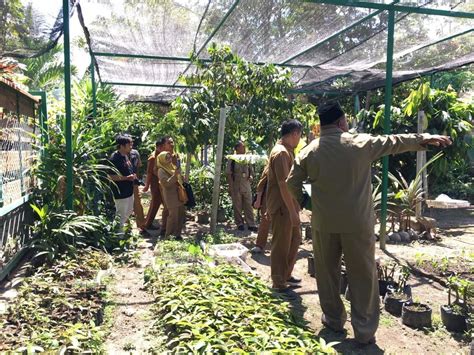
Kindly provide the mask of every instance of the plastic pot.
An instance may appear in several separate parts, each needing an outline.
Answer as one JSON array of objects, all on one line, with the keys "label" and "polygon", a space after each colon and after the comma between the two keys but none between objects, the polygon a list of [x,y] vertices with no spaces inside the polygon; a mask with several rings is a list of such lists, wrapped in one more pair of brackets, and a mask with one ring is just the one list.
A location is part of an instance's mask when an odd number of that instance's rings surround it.
[{"label": "plastic pot", "polygon": [[463,332],[467,330],[467,316],[459,314],[453,312],[451,305],[441,305],[440,308],[441,318],[443,323],[448,331],[457,332]]},{"label": "plastic pot", "polygon": [[408,302],[403,304],[402,309],[402,323],[410,327],[419,329],[422,328],[427,328],[431,327],[432,323],[432,309],[427,304]]},{"label": "plastic pot", "polygon": [[386,293],[385,297],[384,298],[384,307],[386,311],[395,316],[400,317],[402,313],[402,306],[411,299],[405,294]]},{"label": "plastic pot", "polygon": [[197,215],[197,222],[200,224],[208,224],[209,222],[209,213],[207,212],[198,212]]},{"label": "plastic pot", "polygon": [[226,222],[226,213],[225,209],[221,208],[219,208],[217,214],[217,221],[218,223],[222,223]]},{"label": "plastic pot", "polygon": [[392,281],[380,280],[378,280],[379,286],[379,295],[383,297],[384,297],[387,292],[388,291],[390,286],[396,288],[398,285]]}]

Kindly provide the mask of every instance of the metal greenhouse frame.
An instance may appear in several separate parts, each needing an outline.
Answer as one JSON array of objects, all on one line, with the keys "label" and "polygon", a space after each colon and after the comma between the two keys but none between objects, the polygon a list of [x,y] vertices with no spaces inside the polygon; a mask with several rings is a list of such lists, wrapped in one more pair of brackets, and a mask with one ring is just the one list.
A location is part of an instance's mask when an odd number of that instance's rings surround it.
[{"label": "metal greenhouse frame", "polygon": [[[388,4],[376,2],[349,0],[308,0],[304,2],[372,9],[377,10],[350,25],[298,52],[293,54],[279,63],[271,63],[275,65],[293,68],[306,68],[312,66],[288,64],[294,59],[307,53],[311,50],[320,47],[336,37],[348,31],[367,20],[383,12],[388,12],[386,56],[385,100],[384,123],[384,134],[390,134],[390,117],[392,98],[395,20],[396,13],[415,14],[420,14],[468,19],[474,19],[474,13],[430,8],[405,6],[400,4],[400,0],[395,0]],[[63,0],[64,37],[65,85],[66,125],[66,150],[67,172],[67,208],[72,210],[73,172],[73,157],[71,128],[72,124],[71,109],[71,84],[69,23],[70,5],[70,0]],[[182,57],[145,55],[137,54],[127,54],[100,52],[94,52],[89,41],[89,47],[91,59],[90,69],[93,88],[93,114],[96,114],[96,84],[94,67],[98,69],[96,57],[110,57],[169,60],[175,62],[188,63],[185,72],[190,68],[191,58]],[[387,211],[388,165],[387,155],[383,160],[382,194],[381,229],[380,248],[385,249],[385,242]],[[104,84],[115,85],[167,87],[181,89],[193,88],[185,85],[177,85],[178,79],[173,84],[108,81],[100,82]],[[196,58],[202,52],[231,14],[240,2],[236,0],[229,8],[221,20],[195,54]],[[467,33],[472,32],[474,28],[438,40],[421,48],[425,48]],[[356,94],[355,99],[355,107],[358,111],[358,98]],[[256,63],[260,64],[270,64],[270,63]]]}]

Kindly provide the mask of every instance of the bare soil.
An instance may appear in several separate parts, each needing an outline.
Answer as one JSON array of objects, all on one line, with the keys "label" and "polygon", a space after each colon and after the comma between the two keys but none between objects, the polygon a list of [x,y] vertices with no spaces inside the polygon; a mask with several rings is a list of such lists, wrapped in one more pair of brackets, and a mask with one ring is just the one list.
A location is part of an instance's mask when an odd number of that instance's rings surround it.
[{"label": "bare soil", "polygon": [[[385,312],[381,303],[381,315],[376,344],[361,347],[354,341],[350,320],[350,303],[344,300],[349,316],[346,326],[347,334],[342,336],[325,329],[320,322],[321,314],[315,278],[308,275],[308,265],[307,258],[311,255],[312,245],[311,240],[304,240],[300,248],[294,274],[303,279],[301,288],[295,289],[298,298],[291,302],[294,312],[304,317],[315,333],[328,341],[338,341],[337,351],[350,354],[370,354],[395,353],[426,354],[453,353],[470,354],[470,347],[467,338],[461,334],[449,333],[442,326],[439,313],[439,307],[447,302],[447,293],[442,285],[430,278],[412,275],[408,283],[412,286],[413,300],[429,304],[433,310],[433,328],[425,331],[415,330],[403,325],[400,319]],[[149,334],[151,324],[147,317],[154,298],[143,290],[143,269],[153,261],[152,244],[156,241],[152,239],[142,245],[140,267],[124,267],[117,270],[113,291],[117,307],[114,314],[115,320],[106,348],[108,353],[122,353],[128,350],[135,352],[145,352],[154,344]],[[455,257],[461,254],[473,256],[474,250],[474,208],[462,210],[429,211],[427,215],[438,219],[440,241],[427,243],[417,242],[406,245],[387,245],[387,251],[377,250],[377,257],[387,261],[395,260],[401,263],[409,262],[413,264],[422,257],[431,260],[436,258],[440,259],[444,256]],[[265,282],[271,285],[270,276],[270,256],[268,251],[271,241],[271,235],[265,253],[254,255],[249,254],[247,262]],[[251,249],[257,235],[248,231],[237,231],[231,222],[219,226],[227,231],[240,237],[243,244]],[[209,225],[198,225],[190,214],[186,226],[185,236],[192,239],[198,233],[206,233],[209,229]],[[308,213],[302,216],[303,225],[309,223]],[[132,316],[125,315],[127,308],[135,311]]]},{"label": "bare soil", "polygon": [[157,238],[150,236],[149,238],[143,239],[140,243],[138,248],[139,256],[135,266],[131,265],[127,265],[117,268],[114,273],[114,281],[110,284],[109,289],[114,307],[112,317],[112,326],[108,337],[104,347],[108,354],[146,353],[152,347],[155,342],[150,336],[150,330],[152,326],[152,322],[149,316],[151,308],[154,302],[154,297],[143,288],[144,279],[143,275],[145,267],[151,264],[153,260],[153,248]]},{"label": "bare soil", "polygon": [[[447,293],[443,286],[429,278],[412,275],[408,283],[412,286],[413,300],[428,304],[433,309],[433,329],[424,331],[411,329],[401,323],[401,319],[393,316],[385,311],[381,302],[381,314],[380,325],[376,335],[378,343],[361,348],[355,343],[349,317],[346,327],[348,336],[342,337],[324,329],[320,321],[322,313],[320,308],[315,279],[307,274],[308,266],[307,257],[311,254],[312,242],[305,239],[300,248],[294,274],[303,279],[301,288],[294,290],[300,296],[293,303],[295,311],[303,316],[309,323],[310,327],[327,341],[340,341],[335,347],[339,352],[361,354],[394,353],[428,354],[451,353],[470,354],[470,346],[466,338],[459,334],[447,332],[441,325],[439,306],[447,303]],[[385,261],[398,261],[402,263],[409,262],[414,265],[420,254],[427,258],[440,260],[445,256],[454,258],[462,254],[468,256],[474,254],[474,209],[440,211],[432,211],[427,214],[438,220],[440,241],[427,243],[417,242],[406,245],[387,245],[387,253],[377,248],[376,255]],[[270,286],[269,253],[269,242],[265,254],[252,255],[247,261],[261,276]],[[346,307],[350,315],[350,303],[345,300]],[[252,241],[248,238],[244,243],[251,247]],[[308,216],[303,216],[306,221]]]}]

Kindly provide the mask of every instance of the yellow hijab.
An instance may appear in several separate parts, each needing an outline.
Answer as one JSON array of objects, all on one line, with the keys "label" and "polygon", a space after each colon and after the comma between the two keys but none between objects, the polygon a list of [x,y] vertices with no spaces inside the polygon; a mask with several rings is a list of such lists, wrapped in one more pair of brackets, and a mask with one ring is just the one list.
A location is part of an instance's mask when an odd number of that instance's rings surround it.
[{"label": "yellow hijab", "polygon": [[[177,168],[171,161],[167,161],[166,158],[168,154],[172,154],[166,151],[162,151],[164,152],[159,153],[156,158],[156,162],[157,170],[160,168],[162,169],[172,176],[173,176]],[[182,187],[183,183],[182,175],[178,175],[178,182]]]}]

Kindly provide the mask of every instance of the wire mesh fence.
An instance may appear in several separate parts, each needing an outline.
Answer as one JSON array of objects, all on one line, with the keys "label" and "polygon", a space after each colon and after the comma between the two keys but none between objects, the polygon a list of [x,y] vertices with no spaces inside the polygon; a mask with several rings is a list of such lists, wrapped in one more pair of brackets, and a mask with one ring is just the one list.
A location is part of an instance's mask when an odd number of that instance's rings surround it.
[{"label": "wire mesh fence", "polygon": [[33,148],[34,142],[34,120],[28,117],[4,110],[0,108],[0,129],[1,133],[0,140],[0,164],[1,168],[0,193],[0,207],[6,206],[14,202],[19,199],[30,191],[34,184],[33,178],[30,172],[34,161],[36,157],[36,152]]},{"label": "wire mesh fence", "polygon": [[29,226],[33,220],[32,212],[26,202],[28,194],[35,185],[35,180],[31,173],[37,154],[35,147],[35,119],[24,115],[20,115],[0,107],[0,272],[8,262],[24,245],[29,236]]}]

